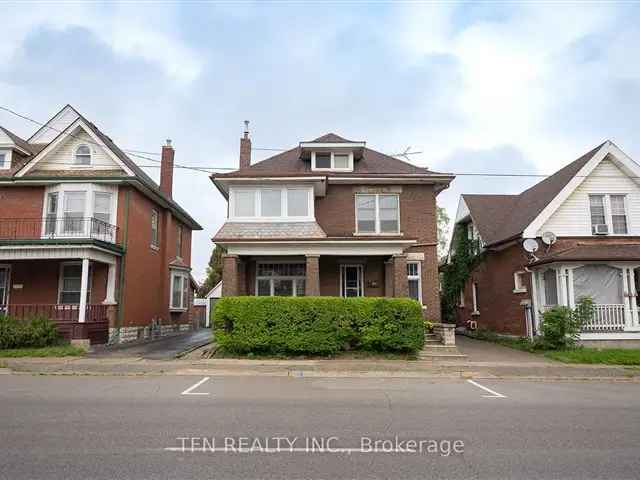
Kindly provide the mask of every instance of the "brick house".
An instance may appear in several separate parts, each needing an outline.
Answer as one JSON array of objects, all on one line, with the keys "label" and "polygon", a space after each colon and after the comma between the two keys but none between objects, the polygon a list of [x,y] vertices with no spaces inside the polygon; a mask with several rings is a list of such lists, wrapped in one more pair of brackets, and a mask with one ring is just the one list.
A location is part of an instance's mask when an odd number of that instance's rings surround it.
[{"label": "brick house", "polygon": [[174,151],[169,142],[162,149],[160,187],[154,182],[107,136],[68,104],[26,141],[0,126],[0,313],[21,317],[44,315],[55,321],[61,334],[69,339],[89,340],[93,343],[126,341],[190,328],[189,309],[193,290],[190,277],[191,231],[202,228],[172,198],[172,183]]},{"label": "brick house", "polygon": [[595,301],[595,317],[592,323],[583,326],[582,342],[600,345],[613,340],[619,344],[640,342],[640,329],[638,299],[640,269],[640,166],[611,142],[607,141],[519,195],[461,195],[455,223],[471,239],[481,257],[461,294],[457,311],[457,324],[461,327],[475,326],[506,334],[525,336],[537,335],[543,312],[554,305],[574,306],[580,297],[589,296]]},{"label": "brick house", "polygon": [[300,142],[298,146],[257,163],[251,165],[251,141],[246,130],[240,144],[240,168],[230,173],[212,175],[212,181],[228,202],[228,218],[212,240],[226,249],[223,265],[222,295],[336,296],[413,297],[422,304],[427,317],[436,320],[440,318],[437,247],[436,196],[454,179],[451,175],[432,172],[368,148],[363,141],[351,141],[334,134],[328,134],[314,140]]}]

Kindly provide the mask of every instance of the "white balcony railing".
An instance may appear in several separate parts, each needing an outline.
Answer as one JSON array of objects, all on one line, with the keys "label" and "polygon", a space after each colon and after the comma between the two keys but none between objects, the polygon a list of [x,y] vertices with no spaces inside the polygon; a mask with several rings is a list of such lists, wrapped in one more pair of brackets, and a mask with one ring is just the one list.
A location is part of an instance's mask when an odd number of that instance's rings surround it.
[{"label": "white balcony railing", "polygon": [[[605,332],[624,331],[625,327],[625,310],[623,304],[596,304],[594,307],[594,314],[592,320],[582,325],[582,332]],[[545,305],[542,309],[545,311],[555,306],[551,305]]]}]

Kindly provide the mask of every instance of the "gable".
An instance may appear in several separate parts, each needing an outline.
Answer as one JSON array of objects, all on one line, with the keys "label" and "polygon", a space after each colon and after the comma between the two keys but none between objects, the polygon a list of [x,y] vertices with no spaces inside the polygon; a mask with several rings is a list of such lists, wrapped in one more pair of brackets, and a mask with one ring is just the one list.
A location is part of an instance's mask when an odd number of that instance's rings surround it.
[{"label": "gable", "polygon": [[560,236],[591,236],[591,225],[589,199],[589,194],[619,194],[627,196],[627,212],[629,235],[640,235],[640,186],[623,169],[612,156],[608,154],[558,208],[536,233],[538,237],[546,231],[551,231]]},{"label": "gable", "polygon": [[53,141],[61,132],[65,130],[80,117],[79,113],[69,105],[67,105],[28,139],[28,143],[40,143],[47,144]]},{"label": "gable", "polygon": [[[40,172],[48,172],[76,170],[116,170],[125,174],[124,170],[119,166],[103,147],[95,143],[92,137],[80,126],[78,126],[57,144],[54,149],[42,156],[28,173],[27,175],[36,175]],[[91,150],[91,165],[85,166],[79,166],[74,164],[75,152],[80,145],[85,145]]]}]

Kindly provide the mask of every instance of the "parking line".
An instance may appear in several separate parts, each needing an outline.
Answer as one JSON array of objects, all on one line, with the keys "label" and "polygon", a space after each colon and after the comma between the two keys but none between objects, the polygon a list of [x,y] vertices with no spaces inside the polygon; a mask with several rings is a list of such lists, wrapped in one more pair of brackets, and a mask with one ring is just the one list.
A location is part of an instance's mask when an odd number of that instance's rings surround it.
[{"label": "parking line", "polygon": [[483,395],[483,397],[488,398],[507,398],[505,395],[501,394],[490,389],[468,378],[467,382],[485,391],[490,393],[492,395]]},{"label": "parking line", "polygon": [[204,377],[204,378],[187,389],[182,392],[181,395],[209,395],[209,393],[207,392],[193,392],[193,389],[194,390],[209,380],[210,380],[210,377]]}]

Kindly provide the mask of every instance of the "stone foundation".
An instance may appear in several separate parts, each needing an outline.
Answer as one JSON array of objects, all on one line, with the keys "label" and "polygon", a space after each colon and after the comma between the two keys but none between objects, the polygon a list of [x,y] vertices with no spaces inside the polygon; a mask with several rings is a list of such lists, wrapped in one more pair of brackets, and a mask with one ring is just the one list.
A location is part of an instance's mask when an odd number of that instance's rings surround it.
[{"label": "stone foundation", "polygon": [[173,324],[163,325],[155,321],[149,326],[136,326],[116,328],[109,328],[109,344],[116,344],[148,340],[162,337],[176,333],[188,331],[192,329],[192,324]]}]

